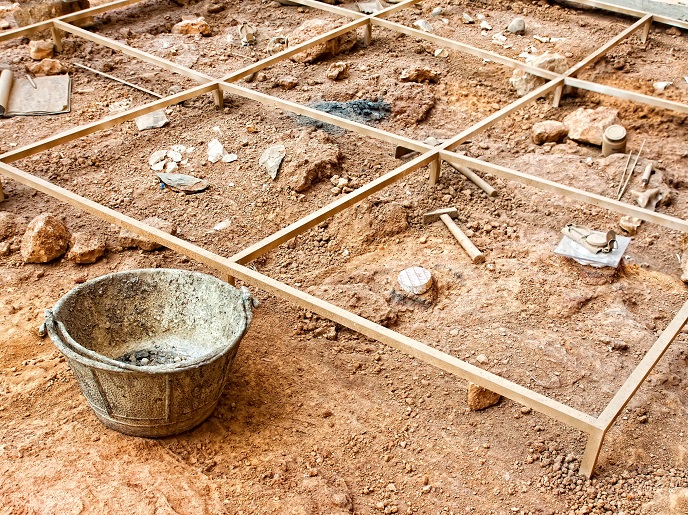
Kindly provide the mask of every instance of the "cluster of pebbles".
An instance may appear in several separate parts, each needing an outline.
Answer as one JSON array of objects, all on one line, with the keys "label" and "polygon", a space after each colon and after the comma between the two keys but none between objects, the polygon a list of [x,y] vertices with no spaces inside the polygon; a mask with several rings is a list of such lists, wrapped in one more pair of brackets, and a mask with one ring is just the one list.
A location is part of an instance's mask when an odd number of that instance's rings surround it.
[{"label": "cluster of pebbles", "polygon": [[165,350],[155,349],[153,350],[138,350],[127,353],[117,358],[117,361],[132,364],[136,366],[142,366],[165,365],[177,363],[184,361],[188,358],[180,354],[174,350]]}]

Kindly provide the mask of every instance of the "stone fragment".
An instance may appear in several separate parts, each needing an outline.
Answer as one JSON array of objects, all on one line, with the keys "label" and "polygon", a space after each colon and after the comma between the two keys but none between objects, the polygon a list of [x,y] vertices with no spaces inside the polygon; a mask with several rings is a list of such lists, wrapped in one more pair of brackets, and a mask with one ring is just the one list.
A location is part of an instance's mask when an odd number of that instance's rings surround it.
[{"label": "stone fragment", "polygon": [[29,224],[21,240],[21,251],[22,257],[25,263],[46,263],[64,254],[69,244],[71,235],[69,231],[66,227],[60,220],[50,213],[44,213],[33,219]]},{"label": "stone fragment", "polygon": [[619,224],[622,230],[626,232],[628,236],[634,236],[642,223],[642,220],[638,218],[630,216],[625,216],[620,219]]},{"label": "stone fragment", "polygon": [[100,235],[93,236],[82,232],[77,232],[72,235],[70,243],[70,248],[66,258],[78,264],[88,264],[95,263],[105,253],[106,247],[106,242],[104,237]]},{"label": "stone fragment", "polygon": [[48,58],[52,58],[54,54],[54,49],[52,41],[44,40],[35,40],[29,42],[29,54],[31,58],[38,61],[44,59]]},{"label": "stone fragment", "polygon": [[206,8],[206,12],[209,14],[216,14],[223,11],[226,7],[224,4],[220,3],[210,3]]},{"label": "stone fragment", "polygon": [[[167,150],[159,150],[154,152],[153,152],[149,158],[149,166],[153,167],[162,162],[164,167],[164,161],[167,155]],[[161,166],[160,170],[163,168]]]},{"label": "stone fragment", "polygon": [[565,117],[563,122],[567,127],[569,131],[568,137],[578,142],[587,143],[601,147],[604,132],[607,127],[619,123],[618,110],[602,106],[594,110],[590,109],[580,108]]},{"label": "stone fragment", "polygon": [[331,64],[328,68],[326,75],[329,79],[334,80],[334,81],[343,79],[347,77],[349,73],[349,64],[346,62],[340,61]]},{"label": "stone fragment", "polygon": [[414,25],[422,30],[422,31],[426,32],[430,32],[434,31],[432,26],[428,21],[424,20],[417,20],[414,24]]},{"label": "stone fragment", "polygon": [[568,134],[568,129],[562,122],[550,120],[534,123],[532,131],[533,132],[532,137],[534,143],[539,145],[550,142],[561,143]]},{"label": "stone fragment", "polygon": [[167,118],[163,109],[159,110],[155,111],[140,116],[135,119],[136,124],[139,131],[147,130],[155,128],[160,128],[170,122]]},{"label": "stone fragment", "polygon": [[481,410],[494,405],[500,401],[501,395],[473,383],[469,383],[468,392],[468,404],[470,409],[476,411]]},{"label": "stone fragment", "polygon": [[0,241],[8,240],[25,232],[27,224],[27,220],[22,217],[6,211],[0,211]]},{"label": "stone fragment", "polygon": [[401,123],[413,124],[422,122],[427,116],[429,112],[435,105],[435,95],[425,87],[419,84],[411,83],[401,85],[390,93],[385,99],[391,104],[393,116]]},{"label": "stone fragment", "polygon": [[676,27],[671,27],[666,30],[666,34],[673,36],[681,36],[681,34],[682,34],[680,29]]},{"label": "stone fragment", "polygon": [[196,18],[183,20],[172,27],[172,34],[191,35],[195,35],[199,34],[203,36],[209,36],[212,34],[212,30],[203,17]]},{"label": "stone fragment", "polygon": [[40,62],[30,63],[26,64],[26,68],[29,73],[35,76],[49,76],[53,75],[64,74],[68,72],[68,70],[59,60],[46,58],[41,60]]},{"label": "stone fragment", "polygon": [[211,163],[215,163],[221,160],[225,152],[222,144],[216,139],[212,139],[208,144],[208,159]]},{"label": "stone fragment", "polygon": [[175,162],[169,163],[175,165],[174,167],[167,167],[168,173],[158,173],[156,174],[160,181],[172,190],[187,193],[195,193],[203,191],[209,187],[209,181],[192,176],[183,174],[169,173],[172,170],[176,169],[176,164]]},{"label": "stone fragment", "polygon": [[475,22],[474,18],[472,18],[469,14],[465,13],[463,13],[462,18],[462,22],[465,24],[474,24]]},{"label": "stone fragment", "polygon": [[403,70],[399,79],[404,82],[417,82],[415,83],[428,82],[435,83],[439,81],[440,73],[425,67],[416,67]]},{"label": "stone fragment", "polygon": [[[356,44],[357,37],[356,31],[351,31],[336,38],[310,48],[291,57],[292,60],[303,63],[310,63],[315,61],[324,57],[333,56],[349,50]],[[295,29],[289,37],[289,45],[292,47],[335,29],[340,25],[332,21],[315,18],[307,21]]]},{"label": "stone fragment", "polygon": [[9,255],[11,251],[11,247],[10,242],[5,241],[7,242],[0,242],[0,256],[7,256]]},{"label": "stone fragment", "polygon": [[[568,70],[569,66],[568,62],[565,56],[557,53],[546,52],[538,56],[529,56],[526,60],[526,64],[561,74]],[[522,70],[516,69],[509,80],[519,96],[522,96],[532,91],[545,84],[546,80]]]},{"label": "stone fragment", "polygon": [[288,38],[281,36],[271,37],[266,47],[266,51],[269,55],[273,55],[283,51],[288,47]]},{"label": "stone fragment", "polygon": [[[144,237],[123,228],[120,232],[119,237],[120,245],[124,248],[135,248],[137,247],[145,251],[152,251],[163,247],[163,246]],[[143,223],[151,226],[162,231],[172,235],[176,234],[176,226],[170,222],[156,217],[151,217],[143,220]]]},{"label": "stone fragment", "polygon": [[284,144],[277,144],[266,149],[261,156],[259,160],[260,165],[266,168],[271,178],[275,180],[283,160],[286,155],[286,150]]},{"label": "stone fragment", "polygon": [[277,81],[277,85],[284,90],[289,90],[293,89],[297,86],[299,82],[296,77],[289,75],[280,77]]},{"label": "stone fragment", "polygon": [[507,28],[507,31],[519,35],[524,35],[526,28],[526,24],[523,18],[518,17],[513,19]]},{"label": "stone fragment", "polygon": [[288,185],[297,192],[302,192],[308,189],[312,183],[321,178],[329,178],[339,170],[342,156],[339,148],[329,135],[319,131],[314,133],[304,132],[291,147],[290,151],[293,155],[289,163],[284,167],[283,175],[288,178]]},{"label": "stone fragment", "polygon": [[480,28],[487,31],[492,30],[492,26],[485,20],[482,20],[480,24]]},{"label": "stone fragment", "polygon": [[653,83],[653,87],[656,92],[660,93],[665,91],[667,87],[673,84],[673,82],[667,81],[659,81]]}]

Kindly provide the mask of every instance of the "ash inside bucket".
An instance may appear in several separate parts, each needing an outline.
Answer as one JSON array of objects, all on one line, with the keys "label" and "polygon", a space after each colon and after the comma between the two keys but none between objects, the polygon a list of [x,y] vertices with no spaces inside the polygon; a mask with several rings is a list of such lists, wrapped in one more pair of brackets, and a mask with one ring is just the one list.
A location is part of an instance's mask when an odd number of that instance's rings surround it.
[{"label": "ash inside bucket", "polygon": [[176,350],[163,350],[159,349],[147,350],[145,349],[129,352],[115,359],[118,361],[138,366],[143,366],[166,365],[179,363],[189,358]]}]

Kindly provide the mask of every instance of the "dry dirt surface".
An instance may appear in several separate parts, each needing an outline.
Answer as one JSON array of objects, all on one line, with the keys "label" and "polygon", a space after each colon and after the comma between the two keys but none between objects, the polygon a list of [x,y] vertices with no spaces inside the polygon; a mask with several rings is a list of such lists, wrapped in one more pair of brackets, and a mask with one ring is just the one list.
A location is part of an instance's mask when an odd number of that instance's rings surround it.
[{"label": "dry dirt surface", "polygon": [[[682,332],[607,436],[594,478],[586,481],[577,474],[586,439],[579,432],[505,399],[482,412],[468,410],[465,382],[254,288],[261,305],[238,353],[218,408],[207,421],[188,433],[161,439],[134,438],[105,429],[89,409],[65,360],[48,340],[36,335],[45,310],[77,284],[110,272],[150,267],[167,267],[214,272],[169,250],[143,251],[120,248],[118,229],[15,182],[2,179],[7,198],[0,210],[18,217],[18,226],[0,235],[9,246],[0,267],[0,515],[106,513],[177,514],[411,514],[668,514],[688,514],[688,349]],[[688,297],[677,259],[685,246],[681,234],[646,223],[638,230],[618,271],[590,270],[552,254],[567,222],[616,229],[620,216],[487,175],[500,194],[492,200],[446,165],[437,187],[430,187],[423,169],[251,263],[255,269],[586,412],[598,415]],[[176,224],[178,236],[227,257],[398,166],[393,146],[303,120],[227,94],[223,111],[217,111],[208,95],[166,109],[169,126],[140,133],[131,121],[16,162],[20,168],[140,220],[155,216]],[[509,83],[510,69],[467,56],[434,57],[436,46],[377,29],[372,44],[309,64],[286,60],[241,85],[297,102],[384,100],[392,109],[376,126],[413,138],[447,138],[518,98]],[[534,122],[561,119],[579,107],[609,106],[618,110],[634,151],[646,140],[641,163],[652,160],[658,169],[652,181],[671,194],[659,211],[688,218],[688,116],[581,92],[565,97],[560,110],[542,98],[459,147],[465,154],[613,197],[624,158],[602,158],[598,147],[568,141],[537,146],[530,141]],[[280,6],[277,2],[202,1],[180,6],[164,0],[152,0],[95,18],[97,32],[218,78],[264,57],[270,37],[289,34],[306,19],[344,20],[309,8]],[[450,0],[409,9],[391,18],[408,26],[419,19],[431,20],[436,33],[515,58],[532,46],[566,54],[572,64],[631,24],[628,18],[551,3]],[[654,25],[646,47],[633,35],[580,77],[688,103],[688,35]],[[71,114],[3,119],[0,126],[1,153],[152,99],[149,95],[75,68]],[[71,231],[106,238],[108,250],[95,265],[77,265],[63,257],[46,264],[24,264],[19,249],[25,223],[46,211],[57,215]],[[58,58],[68,65],[80,62],[166,95],[172,87],[190,88],[191,81],[70,36]],[[210,189],[192,196],[162,188],[147,162],[151,153],[178,144],[194,148],[181,170],[209,181]],[[422,225],[422,213],[451,205],[459,209],[459,222],[488,259],[474,266],[441,224]],[[396,279],[399,271],[415,264],[433,271],[435,290],[419,299],[400,294]],[[497,46],[477,25],[462,24],[463,14],[482,15],[499,32],[517,15],[526,19],[527,32]],[[29,61],[27,38],[0,44],[0,64],[21,73]],[[204,15],[214,33],[207,38],[171,34],[172,26],[187,16]],[[288,153],[275,182],[258,163],[264,149],[282,142]],[[440,74],[437,82],[410,86],[398,80],[403,69],[426,66]],[[208,163],[206,145],[216,137],[238,161]],[[256,46],[240,47],[237,28],[244,20],[258,27]],[[335,82],[326,77],[330,64],[348,61],[349,76]],[[674,81],[662,94],[652,90],[655,81]],[[532,39],[533,34],[565,39],[545,44]],[[293,189],[305,169],[309,174],[306,188]],[[313,163],[301,150],[306,144],[318,157]],[[430,14],[439,4],[444,21]]]}]

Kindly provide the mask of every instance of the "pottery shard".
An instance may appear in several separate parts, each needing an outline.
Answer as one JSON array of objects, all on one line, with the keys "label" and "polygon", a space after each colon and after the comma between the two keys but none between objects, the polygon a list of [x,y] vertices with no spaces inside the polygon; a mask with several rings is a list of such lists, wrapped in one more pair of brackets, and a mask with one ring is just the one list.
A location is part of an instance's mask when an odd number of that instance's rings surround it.
[{"label": "pottery shard", "polygon": [[186,19],[176,24],[172,28],[172,34],[193,35],[199,34],[203,36],[209,36],[212,34],[212,30],[209,25],[205,20],[204,17],[200,17],[192,19]]},{"label": "pottery shard", "polygon": [[49,213],[44,213],[33,219],[29,224],[22,238],[21,245],[21,254],[25,263],[46,263],[62,255],[66,252],[70,239],[71,235],[69,231],[63,223],[53,215]]},{"label": "pottery shard", "polygon": [[67,69],[59,60],[46,58],[41,60],[40,62],[30,63],[26,64],[26,68],[28,72],[35,76],[47,76],[68,73]]},{"label": "pottery shard", "polygon": [[329,178],[340,170],[340,161],[342,157],[339,147],[326,133],[303,133],[293,145],[290,153],[292,157],[290,161],[284,168],[283,175],[288,178],[288,185],[297,192],[302,192],[308,189],[312,183],[321,178]]},{"label": "pottery shard", "polygon": [[29,54],[32,59],[36,60],[40,60],[53,57],[53,42],[45,40],[37,40],[29,42]]},{"label": "pottery shard", "polygon": [[502,396],[498,394],[478,385],[469,382],[468,395],[468,404],[470,409],[475,411],[484,409],[498,403]]},{"label": "pottery shard", "polygon": [[[538,56],[531,56],[526,59],[526,64],[560,74],[564,73],[569,67],[566,57],[557,53],[546,52]],[[510,81],[519,96],[522,96],[532,91],[545,84],[546,80],[522,70],[516,69],[513,73]]]},{"label": "pottery shard", "polygon": [[[357,40],[357,35],[356,31],[352,31],[310,48],[291,57],[292,60],[302,63],[310,63],[322,58],[333,56],[351,49],[355,44]],[[316,18],[305,22],[295,29],[289,37],[289,45],[293,47],[299,44],[314,38],[339,27],[337,23],[331,21]]]},{"label": "pottery shard", "polygon": [[[137,247],[145,251],[152,251],[163,247],[163,245],[159,244],[126,229],[122,229],[119,235],[119,239],[120,245],[124,248],[135,248]],[[143,220],[143,223],[151,226],[162,231],[172,235],[176,234],[176,226],[170,222],[156,217],[152,217]]]},{"label": "pottery shard", "polygon": [[575,111],[564,118],[563,122],[567,127],[569,131],[568,137],[578,142],[588,143],[594,145],[601,146],[605,129],[611,125],[619,123],[618,110],[602,106],[594,110],[590,109],[581,108]]},{"label": "pottery shard", "polygon": [[400,80],[404,82],[414,82],[418,83],[427,82],[435,83],[439,81],[440,77],[440,73],[425,67],[413,67],[415,68],[404,69],[401,74]]},{"label": "pottery shard", "polygon": [[4,211],[0,211],[0,241],[8,240],[23,233],[26,230],[27,222],[23,217]]},{"label": "pottery shard", "polygon": [[548,120],[534,124],[532,138],[534,143],[539,145],[550,142],[560,143],[568,134],[568,128],[561,122],[552,120]]},{"label": "pottery shard", "polygon": [[106,247],[106,242],[104,237],[100,235],[91,236],[85,233],[79,232],[73,234],[70,243],[70,248],[67,257],[70,260],[78,264],[89,264],[94,263],[104,254]]},{"label": "pottery shard", "polygon": [[422,85],[409,83],[410,84],[404,84],[390,93],[386,99],[392,106],[392,114],[399,122],[412,124],[421,122],[426,119],[429,112],[435,105],[435,96]]}]

